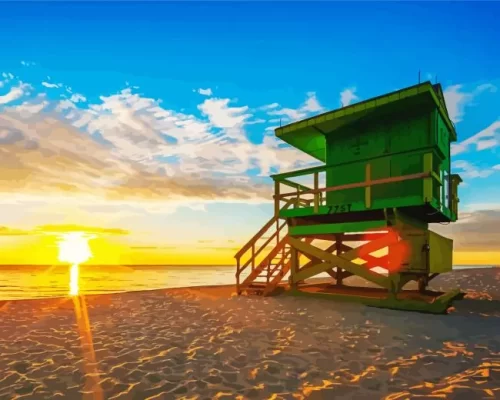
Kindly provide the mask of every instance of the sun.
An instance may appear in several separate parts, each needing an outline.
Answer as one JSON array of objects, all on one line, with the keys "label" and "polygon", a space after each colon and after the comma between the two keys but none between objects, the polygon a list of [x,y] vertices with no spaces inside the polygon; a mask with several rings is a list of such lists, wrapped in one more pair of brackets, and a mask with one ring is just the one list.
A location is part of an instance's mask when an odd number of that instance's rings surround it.
[{"label": "sun", "polygon": [[70,289],[69,294],[73,296],[77,295],[79,291],[78,281],[79,269],[79,265],[92,257],[92,253],[88,242],[89,242],[90,237],[82,232],[70,232],[62,235],[58,243],[59,253],[59,261],[63,262],[67,262],[71,264],[70,275]]}]

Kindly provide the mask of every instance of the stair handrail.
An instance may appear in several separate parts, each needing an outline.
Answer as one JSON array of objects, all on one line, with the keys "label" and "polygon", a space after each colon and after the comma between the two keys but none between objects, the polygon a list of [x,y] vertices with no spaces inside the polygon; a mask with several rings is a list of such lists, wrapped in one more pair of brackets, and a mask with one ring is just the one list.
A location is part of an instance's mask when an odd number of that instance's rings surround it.
[{"label": "stair handrail", "polygon": [[[270,242],[286,225],[286,221],[281,225],[278,223],[279,215],[274,215],[236,254],[235,255],[237,266],[236,277],[237,285],[239,288],[240,280],[240,276],[242,272],[246,269],[251,262],[255,260],[255,256],[259,254]],[[272,224],[276,224],[276,231],[267,242],[256,251],[255,250],[255,243],[274,225]],[[241,258],[249,249],[253,249],[253,253],[250,259],[242,266],[241,263]],[[285,203],[285,205],[280,209],[284,210],[288,209],[290,206],[296,202],[296,199],[288,199]]]},{"label": "stair handrail", "polygon": [[[274,215],[243,247],[236,253],[234,257],[238,259],[247,252],[256,241],[275,223],[276,223],[280,216]],[[281,210],[285,210],[289,208],[297,199],[289,199],[281,209]]]},{"label": "stair handrail", "polygon": [[[269,265],[270,261],[281,251],[286,244],[288,244],[288,236],[284,236],[281,240],[257,266],[254,271],[257,271],[256,273],[267,265]],[[240,275],[237,271],[237,282],[238,290],[240,285],[239,282],[239,275]],[[240,274],[244,269],[243,267],[240,271]]]},{"label": "stair handrail", "polygon": [[[253,249],[252,257],[246,261],[243,265],[240,265],[240,259],[237,259],[237,272],[236,274],[237,286],[239,286],[239,279],[242,272],[252,263],[255,263],[255,259],[268,245],[275,237],[279,241],[278,235],[281,230],[288,224],[284,220],[278,227],[276,231],[272,234],[264,244],[255,251]],[[262,263],[267,259],[268,255],[264,260],[256,266],[253,264],[252,271],[258,269],[262,266]],[[277,246],[281,245],[278,241]]]}]

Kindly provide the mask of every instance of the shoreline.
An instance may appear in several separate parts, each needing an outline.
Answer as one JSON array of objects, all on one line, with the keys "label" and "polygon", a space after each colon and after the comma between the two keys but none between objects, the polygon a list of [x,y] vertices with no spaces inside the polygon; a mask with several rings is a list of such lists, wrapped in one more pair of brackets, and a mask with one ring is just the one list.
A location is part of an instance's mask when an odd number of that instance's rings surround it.
[{"label": "shoreline", "polygon": [[[146,289],[134,290],[114,291],[98,293],[85,293],[78,296],[80,297],[103,296],[110,296],[129,293],[139,293],[159,291],[165,291],[185,289],[202,289],[225,288],[233,287],[236,293],[236,284],[224,284],[222,285],[198,285],[188,286],[170,287]],[[52,300],[50,299],[58,300],[71,298],[67,295],[61,296],[49,296],[8,299],[0,298],[0,309],[5,302],[20,302],[29,301]],[[484,266],[479,267],[467,268],[461,268],[454,270],[449,273],[441,274],[442,276],[446,276],[446,274],[455,274],[457,273],[475,271],[475,272],[488,271],[500,267],[492,266],[488,267]],[[316,282],[316,283],[328,281],[330,278],[315,278],[308,280],[311,282]],[[365,283],[365,281],[358,279],[358,283],[364,286],[372,286],[368,283]],[[0,294],[1,296],[1,289]]]},{"label": "shoreline", "polygon": [[187,286],[171,288],[160,288],[136,290],[119,291],[115,292],[82,294],[75,296],[52,296],[32,298],[14,299],[0,299],[0,310],[4,303],[10,302],[11,303],[20,303],[29,302],[70,300],[72,297],[85,298],[85,299],[99,297],[105,297],[137,293],[137,295],[156,292],[161,293],[179,290],[205,290],[209,291],[212,289],[221,289],[232,288],[234,293],[236,293],[236,285],[232,285],[214,285],[192,286]]}]

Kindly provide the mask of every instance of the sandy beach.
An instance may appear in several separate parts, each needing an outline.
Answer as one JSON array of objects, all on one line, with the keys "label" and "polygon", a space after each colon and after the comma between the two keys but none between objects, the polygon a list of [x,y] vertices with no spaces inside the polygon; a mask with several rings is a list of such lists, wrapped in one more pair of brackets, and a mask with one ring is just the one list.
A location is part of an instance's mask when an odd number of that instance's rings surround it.
[{"label": "sandy beach", "polygon": [[93,296],[71,299],[25,300],[0,303],[0,399],[355,399],[500,399],[500,268],[456,271],[436,278],[430,288],[442,290],[460,287],[468,294],[446,315],[434,315],[379,309],[324,300],[283,296],[268,298],[234,296],[234,286],[165,290]]}]

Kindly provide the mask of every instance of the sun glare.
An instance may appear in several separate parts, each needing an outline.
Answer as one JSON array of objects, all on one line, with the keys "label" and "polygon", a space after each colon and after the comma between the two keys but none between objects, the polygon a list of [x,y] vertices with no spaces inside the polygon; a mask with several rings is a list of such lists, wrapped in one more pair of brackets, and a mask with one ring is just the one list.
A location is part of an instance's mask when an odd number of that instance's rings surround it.
[{"label": "sun glare", "polygon": [[63,262],[67,262],[71,264],[70,273],[69,294],[73,296],[77,295],[79,291],[79,264],[80,264],[88,260],[92,255],[88,241],[90,238],[81,232],[70,232],[62,235],[61,239],[58,244],[59,252],[59,261]]}]

